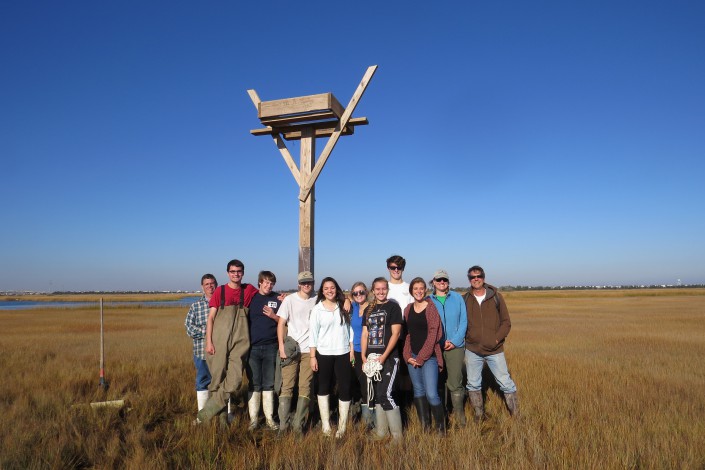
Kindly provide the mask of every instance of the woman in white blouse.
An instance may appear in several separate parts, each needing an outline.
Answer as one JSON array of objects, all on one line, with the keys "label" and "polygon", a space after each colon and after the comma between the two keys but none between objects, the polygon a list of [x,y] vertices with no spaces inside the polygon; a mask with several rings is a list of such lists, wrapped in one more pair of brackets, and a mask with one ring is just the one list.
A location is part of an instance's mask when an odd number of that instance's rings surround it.
[{"label": "woman in white blouse", "polygon": [[336,380],[339,401],[338,408],[339,417],[336,437],[342,437],[345,432],[350,407],[352,370],[351,363],[354,359],[353,346],[353,334],[349,314],[343,310],[345,297],[337,282],[331,277],[326,277],[322,282],[318,292],[316,303],[310,314],[310,358],[311,368],[316,374],[318,390],[317,397],[323,432],[327,436],[331,435],[329,396],[333,387],[333,376]]}]

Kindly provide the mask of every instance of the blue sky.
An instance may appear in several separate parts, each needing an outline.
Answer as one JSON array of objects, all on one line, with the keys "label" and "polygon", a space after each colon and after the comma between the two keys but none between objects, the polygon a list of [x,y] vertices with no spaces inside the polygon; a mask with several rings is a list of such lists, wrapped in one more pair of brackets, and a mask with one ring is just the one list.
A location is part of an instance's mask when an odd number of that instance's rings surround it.
[{"label": "blue sky", "polygon": [[[343,286],[387,274],[384,259],[396,252],[407,258],[406,280],[418,275],[429,279],[436,268],[448,269],[454,287],[468,284],[463,275],[472,263],[485,266],[489,282],[499,285],[705,283],[705,183],[705,3],[696,1],[386,2],[272,2],[69,2],[7,1],[0,3],[0,158],[3,178],[0,187],[0,290],[84,290],[195,289],[204,272],[212,272],[223,282],[228,259],[243,259],[248,283],[264,268],[277,273],[279,289],[294,288],[298,253],[298,188],[271,139],[249,135],[260,124],[246,90],[254,87],[263,101],[331,91],[346,106],[369,64],[380,66],[353,116],[367,116],[371,124],[341,138],[316,185],[316,277],[335,276]],[[299,144],[291,141],[288,148],[298,157]]]}]

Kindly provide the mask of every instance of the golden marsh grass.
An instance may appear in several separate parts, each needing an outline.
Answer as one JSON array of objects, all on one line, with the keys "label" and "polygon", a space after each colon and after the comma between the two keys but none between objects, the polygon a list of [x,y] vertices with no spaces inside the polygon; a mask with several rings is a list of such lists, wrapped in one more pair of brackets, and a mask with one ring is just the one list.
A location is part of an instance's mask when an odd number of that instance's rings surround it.
[{"label": "golden marsh grass", "polygon": [[[498,394],[487,392],[487,422],[452,431],[445,437],[421,433],[413,412],[400,447],[368,442],[363,431],[355,426],[342,441],[324,439],[316,429],[300,440],[288,435],[281,440],[266,432],[247,433],[246,417],[239,415],[226,433],[213,426],[191,427],[195,411],[191,345],[183,330],[184,308],[105,309],[107,395],[98,390],[99,330],[98,309],[9,311],[0,312],[0,363],[4,374],[0,390],[0,443],[0,468],[543,468],[704,468],[705,458],[705,288],[650,291],[511,292],[506,295],[514,324],[505,350],[510,369],[519,389],[522,411],[521,420],[510,420]],[[88,402],[126,398],[129,409],[91,411]]]}]

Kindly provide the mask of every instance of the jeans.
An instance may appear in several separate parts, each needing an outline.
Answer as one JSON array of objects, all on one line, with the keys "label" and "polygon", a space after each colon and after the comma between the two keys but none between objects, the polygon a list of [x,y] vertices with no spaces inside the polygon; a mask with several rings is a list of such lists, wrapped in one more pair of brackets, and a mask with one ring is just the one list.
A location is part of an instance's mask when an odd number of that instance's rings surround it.
[{"label": "jeans", "polygon": [[193,356],[194,364],[196,371],[196,379],[195,383],[196,391],[206,391],[211,381],[211,377],[206,361],[195,356]]},{"label": "jeans", "polygon": [[274,383],[276,362],[276,358],[278,354],[278,343],[263,345],[256,345],[251,347],[248,360],[246,366],[246,371],[249,383],[249,391],[253,391],[257,392],[274,390]]},{"label": "jeans", "polygon": [[[426,396],[428,401],[431,406],[439,405],[441,400],[438,394],[438,380],[439,372],[437,358],[433,356],[423,363],[422,367],[415,367],[410,364],[407,364],[410,378],[413,386],[414,398]],[[417,357],[412,352],[412,358]]]},{"label": "jeans", "polygon": [[482,387],[482,372],[485,361],[503,393],[514,393],[517,391],[515,383],[510,377],[504,353],[501,353],[485,356],[477,354],[465,349],[465,356],[467,376],[467,391],[481,391]]}]

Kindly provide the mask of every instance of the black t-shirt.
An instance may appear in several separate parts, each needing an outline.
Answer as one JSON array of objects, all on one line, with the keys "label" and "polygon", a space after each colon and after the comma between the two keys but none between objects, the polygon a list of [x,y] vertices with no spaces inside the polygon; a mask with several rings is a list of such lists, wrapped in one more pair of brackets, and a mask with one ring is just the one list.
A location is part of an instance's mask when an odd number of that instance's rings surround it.
[{"label": "black t-shirt", "polygon": [[268,305],[273,309],[276,315],[281,303],[278,299],[278,294],[273,292],[266,296],[262,295],[258,291],[252,299],[249,308],[249,316],[250,342],[251,346],[260,345],[276,344],[278,342],[277,335],[277,322],[263,314],[263,308]]},{"label": "black t-shirt", "polygon": [[402,314],[401,309],[396,302],[389,301],[383,304],[379,304],[375,306],[374,310],[365,316],[363,325],[367,327],[368,333],[368,338],[367,351],[382,354],[386,349],[391,337],[392,332],[391,325],[402,325]]},{"label": "black t-shirt", "polygon": [[426,315],[426,309],[419,313],[416,313],[412,305],[409,312],[406,324],[410,338],[410,342],[411,350],[414,354],[418,354],[424,344],[428,334],[428,325]]}]

